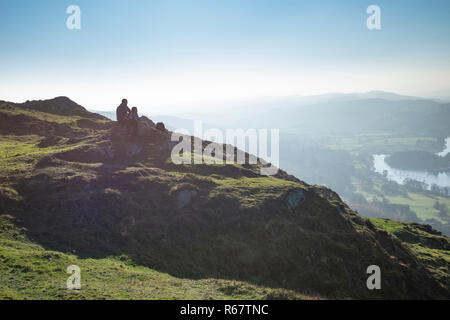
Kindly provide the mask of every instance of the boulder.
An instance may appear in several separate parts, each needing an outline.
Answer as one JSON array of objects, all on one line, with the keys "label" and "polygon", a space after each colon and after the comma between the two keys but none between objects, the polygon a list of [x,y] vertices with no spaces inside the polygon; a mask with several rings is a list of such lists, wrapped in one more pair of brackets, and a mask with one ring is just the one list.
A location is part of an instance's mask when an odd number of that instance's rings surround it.
[{"label": "boulder", "polygon": [[112,136],[115,138],[119,138],[119,139],[127,136],[127,131],[125,127],[123,126],[121,126],[117,123],[116,122],[114,126],[112,129]]},{"label": "boulder", "polygon": [[139,118],[138,125],[138,130],[137,132],[138,136],[142,137],[143,136],[148,136],[152,134],[152,128],[155,128],[155,125],[153,121],[144,116],[143,116]]},{"label": "boulder", "polygon": [[56,145],[61,141],[61,137],[53,135],[51,135],[46,137],[37,144],[38,147],[41,148],[45,148]]},{"label": "boulder", "polygon": [[125,153],[127,157],[133,157],[140,154],[142,150],[143,149],[139,146],[135,144],[127,144],[125,148]]},{"label": "boulder", "polygon": [[176,198],[176,205],[179,209],[184,207],[191,203],[192,200],[198,195],[198,191],[196,190],[182,190],[178,192],[177,193],[175,200]]},{"label": "boulder", "polygon": [[294,209],[300,206],[306,199],[306,197],[304,191],[301,189],[296,189],[296,190],[289,192],[287,196],[287,203],[289,208]]},{"label": "boulder", "polygon": [[114,153],[112,149],[108,147],[100,147],[96,150],[101,157],[109,159],[113,159],[114,157]]},{"label": "boulder", "polygon": [[161,151],[170,150],[177,144],[177,142],[171,141],[170,138],[165,138],[162,143],[159,144],[157,148]]}]

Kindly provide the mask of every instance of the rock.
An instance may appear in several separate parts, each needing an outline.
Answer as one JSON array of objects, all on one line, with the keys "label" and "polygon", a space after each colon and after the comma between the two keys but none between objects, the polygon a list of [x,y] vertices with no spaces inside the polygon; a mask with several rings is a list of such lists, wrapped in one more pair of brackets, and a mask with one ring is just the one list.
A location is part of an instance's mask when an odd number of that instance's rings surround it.
[{"label": "rock", "polygon": [[289,208],[293,209],[299,207],[306,199],[306,197],[302,189],[297,189],[295,190],[290,192],[287,196],[287,203]]},{"label": "rock", "polygon": [[164,151],[165,150],[171,150],[177,143],[170,140],[170,137],[169,139],[165,139],[162,143],[158,145],[158,150]]},{"label": "rock", "polygon": [[139,118],[138,125],[138,130],[137,132],[138,136],[142,137],[143,136],[150,136],[152,133],[152,128],[156,127],[155,126],[154,122],[146,117],[144,116],[143,116]]},{"label": "rock", "polygon": [[144,116],[142,116],[139,118],[138,125],[138,135],[141,136],[151,135],[152,133],[152,129],[157,127],[156,126],[155,123],[150,119]]},{"label": "rock", "polygon": [[330,201],[337,201],[342,202],[342,201],[338,194],[333,191],[332,190],[325,187],[315,187],[317,188],[312,188],[312,192],[313,191],[318,194],[322,197]]},{"label": "rock", "polygon": [[61,137],[52,135],[47,137],[46,137],[42,140],[39,142],[37,146],[41,148],[45,148],[56,145],[61,141]]},{"label": "rock", "polygon": [[53,156],[51,155],[47,155],[49,156],[45,156],[38,161],[35,165],[36,168],[41,168],[58,166],[63,165],[60,161]]},{"label": "rock", "polygon": [[142,148],[135,144],[127,144],[125,148],[125,152],[127,157],[133,157],[140,154],[142,150]]},{"label": "rock", "polygon": [[141,116],[139,119],[140,122],[144,122],[148,124],[149,126],[153,128],[154,127],[156,127],[155,123],[150,119],[145,116]]},{"label": "rock", "polygon": [[176,204],[178,208],[182,208],[186,206],[198,195],[198,191],[196,190],[182,190],[178,192],[176,198]]},{"label": "rock", "polygon": [[114,154],[113,150],[108,147],[101,147],[97,149],[98,154],[103,158],[113,159],[114,158]]},{"label": "rock", "polygon": [[165,126],[163,122],[158,122],[156,125],[156,129],[157,129],[162,132],[167,132],[167,128],[166,130]]},{"label": "rock", "polygon": [[123,138],[127,136],[127,132],[125,127],[124,126],[120,126],[117,122],[116,124],[112,130],[112,136],[116,138]]},{"label": "rock", "polygon": [[360,225],[365,225],[365,221],[360,217],[358,216],[354,216],[353,218],[352,216],[352,221],[357,224]]}]

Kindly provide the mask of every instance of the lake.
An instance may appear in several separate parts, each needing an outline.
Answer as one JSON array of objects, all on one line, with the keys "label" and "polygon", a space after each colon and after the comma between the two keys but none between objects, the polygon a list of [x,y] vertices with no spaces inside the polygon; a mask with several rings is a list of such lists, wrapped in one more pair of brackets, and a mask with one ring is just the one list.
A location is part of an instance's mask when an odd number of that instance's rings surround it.
[{"label": "lake", "polygon": [[[404,179],[408,178],[427,183],[429,189],[433,183],[441,187],[450,187],[450,175],[447,173],[441,173],[437,174],[437,175],[422,171],[415,171],[396,169],[390,167],[385,161],[387,155],[379,154],[374,156],[374,171],[381,174],[385,171],[387,172],[387,178],[400,184],[403,184]],[[450,137],[446,139],[446,144],[445,149],[437,154],[440,156],[444,156],[450,152]]]}]

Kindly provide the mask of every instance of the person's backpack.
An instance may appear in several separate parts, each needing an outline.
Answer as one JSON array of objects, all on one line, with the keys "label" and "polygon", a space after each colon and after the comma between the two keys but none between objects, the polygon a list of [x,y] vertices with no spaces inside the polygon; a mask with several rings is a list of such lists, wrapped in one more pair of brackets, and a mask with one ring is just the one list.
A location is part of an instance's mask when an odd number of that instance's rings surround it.
[{"label": "person's backpack", "polygon": [[165,132],[167,131],[163,122],[159,122],[156,124],[156,128],[161,131]]}]

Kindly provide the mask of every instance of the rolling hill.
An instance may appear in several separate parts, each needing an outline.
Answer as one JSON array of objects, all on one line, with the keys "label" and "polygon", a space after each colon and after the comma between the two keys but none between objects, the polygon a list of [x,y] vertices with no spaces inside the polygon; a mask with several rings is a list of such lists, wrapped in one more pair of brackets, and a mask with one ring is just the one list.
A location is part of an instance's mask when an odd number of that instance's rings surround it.
[{"label": "rolling hill", "polygon": [[[428,226],[365,218],[352,211],[335,192],[322,186],[310,185],[281,170],[274,176],[260,176],[260,165],[217,164],[177,165],[171,162],[170,135],[152,128],[142,136],[122,138],[113,122],[102,116],[88,111],[67,98],[60,97],[49,100],[22,103],[0,102],[0,261],[0,298],[85,299],[133,299],[209,298],[292,299],[320,297],[333,298],[392,299],[396,298],[437,299],[450,298],[449,276],[450,240]],[[66,268],[73,263],[82,268],[83,288],[77,293],[65,290]],[[382,271],[382,290],[368,290],[366,286],[366,268],[371,265],[379,265]]]}]

